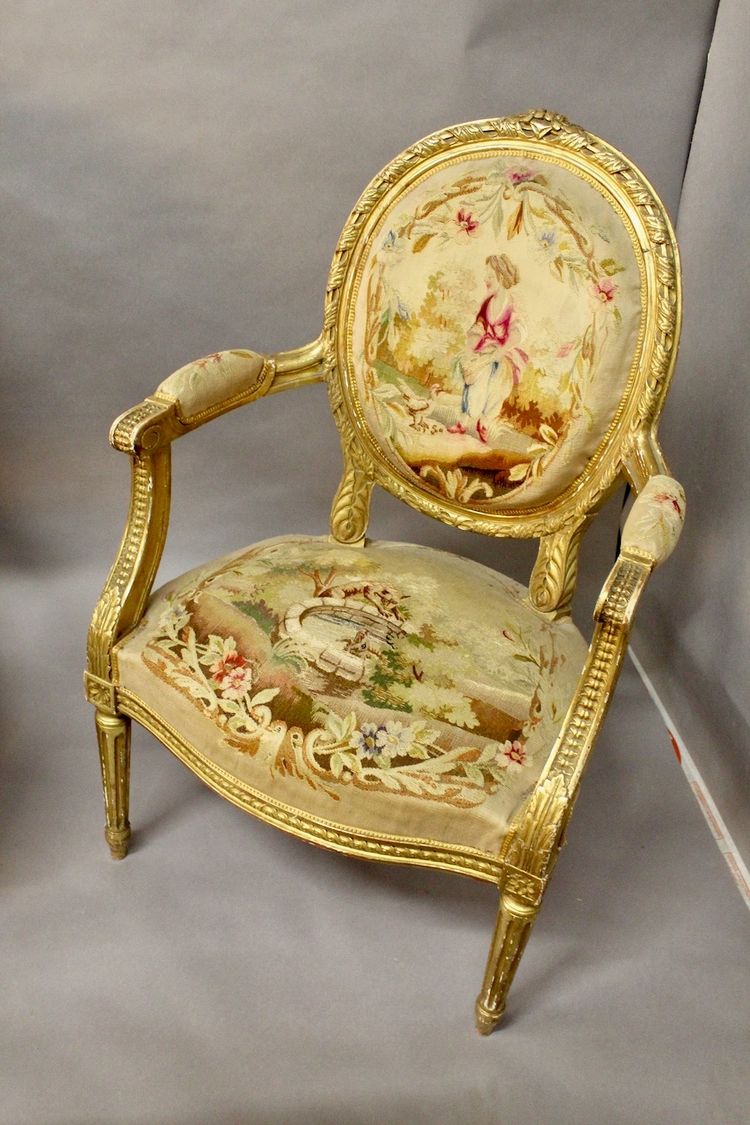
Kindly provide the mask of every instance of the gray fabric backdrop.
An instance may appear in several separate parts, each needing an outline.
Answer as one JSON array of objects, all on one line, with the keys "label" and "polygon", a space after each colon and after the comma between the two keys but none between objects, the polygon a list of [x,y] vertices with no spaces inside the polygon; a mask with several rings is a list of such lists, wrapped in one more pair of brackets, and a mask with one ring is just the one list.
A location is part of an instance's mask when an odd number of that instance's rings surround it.
[{"label": "gray fabric backdrop", "polygon": [[750,53],[750,6],[743,0],[721,0],[679,211],[678,228],[685,284],[685,318],[680,357],[661,432],[673,470],[686,485],[689,514],[675,572],[655,576],[646,613],[641,614],[635,646],[691,750],[746,861],[750,864],[750,677],[747,670],[750,639],[750,525],[746,485],[750,464],[750,352],[746,342],[748,317],[747,264],[750,259],[750,224],[746,215],[750,191],[750,149],[738,125],[736,108],[747,104],[750,93],[747,64]]},{"label": "gray fabric backdrop", "polygon": [[[86,861],[69,856],[71,817],[99,842],[94,777],[86,801],[72,796],[73,761],[94,772],[93,744],[76,749],[91,721],[80,699],[78,662],[87,620],[122,529],[127,497],[127,463],[105,443],[109,422],[189,358],[234,345],[269,351],[305,343],[320,330],[324,281],[337,235],[354,200],[376,171],[406,145],[442,125],[544,105],[558,109],[621,148],[643,168],[678,221],[687,282],[684,346],[663,430],[668,456],[688,487],[690,515],[684,544],[646,596],[636,645],[739,838],[750,842],[738,790],[749,760],[750,701],[743,658],[748,638],[747,505],[741,487],[747,452],[746,296],[748,149],[734,120],[747,99],[748,9],[743,0],[721,0],[705,90],[703,78],[716,15],[714,0],[633,0],[615,5],[578,0],[379,3],[158,0],[27,0],[5,7],[2,17],[5,156],[0,167],[5,251],[2,438],[4,453],[5,681],[10,690],[4,822],[21,897],[13,971],[53,997],[50,1008],[33,1006],[21,985],[12,1010],[66,1091],[66,1101],[24,1076],[5,1105],[11,1121],[293,1120],[292,1111],[274,1086],[274,1110],[254,1118],[230,1107],[239,1075],[219,1068],[228,1089],[224,1099],[192,1073],[169,1040],[164,1105],[158,1099],[159,1070],[135,1055],[125,1072],[135,1088],[142,1065],[149,1078],[130,1110],[111,1070],[98,1083],[93,1071],[56,1053],[53,1030],[69,1002],[52,955],[48,976],[35,978],[50,910],[64,913],[62,884],[44,884],[42,856],[60,840],[67,909],[59,940],[89,958],[95,981],[78,987],[73,1010],[88,1027],[83,1046],[117,1045],[120,1025],[99,1025],[82,995],[109,997],[106,968],[79,918],[96,918],[106,942],[115,942],[94,904],[124,885],[108,873],[85,894]],[[162,576],[274,533],[323,530],[341,462],[322,387],[270,399],[214,423],[176,446],[174,520]],[[434,524],[381,495],[374,504],[372,534],[454,548],[524,579],[534,554],[530,545],[491,542]],[[719,868],[701,852],[700,819],[676,791],[665,802],[666,879],[679,883],[679,840],[684,837],[706,910],[740,925],[729,899],[708,902]],[[468,1054],[454,1088],[433,1067],[430,1093],[373,1103],[373,1120],[404,1120],[393,1106],[435,1105],[431,1120],[463,1120],[448,1087],[479,1105],[466,1120],[491,1120],[489,1088]],[[715,1040],[731,1035],[726,1013],[739,987],[738,946],[698,928],[688,954],[705,967],[729,957],[733,972],[705,980],[701,1011]],[[609,1069],[616,1106],[589,1073],[590,1107],[559,1118],[579,1122],[655,1120],[635,1075],[649,1063],[639,1055],[628,1089],[618,1086],[619,1046],[613,1041]],[[589,533],[576,612],[583,626],[613,556],[616,504]],[[716,1063],[733,1093],[718,1111],[711,1089],[675,1095],[681,1120],[729,1122],[741,1102],[731,1047]],[[651,798],[620,761],[623,844]],[[667,938],[651,967],[664,985],[648,1011],[656,1022],[679,990]],[[520,1086],[510,1103],[517,1121],[554,1120],[554,1097],[526,1100]],[[153,794],[193,793],[174,762],[149,775]],[[237,818],[208,820],[200,805],[199,844],[213,849]],[[140,903],[157,893],[157,863],[124,881]],[[595,1019],[579,1027],[580,1052],[560,1049],[578,1074],[589,1043],[603,1041]],[[29,731],[61,731],[54,763],[37,747],[29,773]],[[137,1037],[142,1013],[116,994],[123,1026]],[[146,959],[158,939],[133,921],[127,932]],[[336,1101],[317,1090],[308,1120],[330,1120]],[[27,1075],[22,1029],[10,1055],[19,1077]],[[149,1022],[145,1036],[155,1052],[170,1029]],[[254,1082],[285,1057],[281,1046],[266,1055]],[[675,1067],[700,1065],[680,1038]],[[178,972],[160,946],[151,971]],[[670,1080],[660,1076],[662,1116],[668,1121]],[[157,799],[140,789],[143,813],[156,817]],[[642,710],[646,699],[631,682],[625,701]],[[349,1100],[342,1121],[371,1120]],[[337,1035],[334,1000],[321,1034]],[[638,718],[633,739],[658,738]],[[350,893],[364,893],[363,876],[351,875]],[[343,1052],[328,1069],[341,1084]],[[690,1021],[690,1005],[678,1007],[680,1028]],[[405,873],[401,885],[411,892],[422,884]],[[623,709],[619,729],[627,741],[630,720]],[[44,716],[44,699],[53,701],[58,718]],[[76,1082],[86,1107],[74,1111]],[[45,824],[44,845],[31,826]]]}]

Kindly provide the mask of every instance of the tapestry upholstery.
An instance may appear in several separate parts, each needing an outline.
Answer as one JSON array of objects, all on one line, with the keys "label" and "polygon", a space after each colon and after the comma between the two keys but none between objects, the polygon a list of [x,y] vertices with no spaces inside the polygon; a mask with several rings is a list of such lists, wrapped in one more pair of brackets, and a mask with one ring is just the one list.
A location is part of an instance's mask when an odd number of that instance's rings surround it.
[{"label": "tapestry upholstery", "polygon": [[167,722],[192,746],[239,782],[278,801],[338,825],[450,843],[496,854],[513,813],[539,776],[566,711],[585,658],[586,643],[570,621],[550,622],[525,603],[525,588],[477,563],[421,546],[371,541],[363,548],[342,546],[325,537],[281,537],[261,543],[182,576],[153,595],[141,624],[114,649],[115,680]]},{"label": "tapestry upholstery", "polygon": [[252,392],[259,389],[262,385],[266,367],[263,356],[245,349],[235,349],[214,353],[187,364],[172,374],[158,386],[155,397],[175,403],[181,422],[192,424],[223,412],[231,405],[252,397]]},{"label": "tapestry upholstery", "polygon": [[473,154],[443,160],[398,194],[373,231],[355,282],[347,345],[359,407],[375,442],[388,461],[421,486],[479,511],[506,510],[543,502],[560,494],[580,474],[603,441],[639,359],[645,315],[642,254],[629,220],[619,203],[593,177],[556,156],[519,152]]},{"label": "tapestry upholstery", "polygon": [[623,550],[645,554],[656,564],[662,564],[673,551],[682,529],[685,513],[685,493],[679,482],[667,475],[654,475],[648,481],[637,497],[624,525],[621,540]]}]

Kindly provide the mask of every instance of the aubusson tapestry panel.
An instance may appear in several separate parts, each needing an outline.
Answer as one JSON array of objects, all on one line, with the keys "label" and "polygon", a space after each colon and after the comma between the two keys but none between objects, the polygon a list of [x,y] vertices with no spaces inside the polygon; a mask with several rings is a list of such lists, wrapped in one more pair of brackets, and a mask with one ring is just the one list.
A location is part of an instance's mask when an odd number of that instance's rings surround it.
[{"label": "aubusson tapestry panel", "polygon": [[114,652],[117,683],[169,722],[241,786],[345,828],[439,840],[489,853],[497,853],[513,813],[538,777],[569,704],[585,654],[585,642],[571,621],[547,622],[527,605],[523,586],[474,562],[417,545],[370,541],[365,551],[320,538],[287,536],[263,542],[183,576],[155,594],[141,623]]},{"label": "aubusson tapestry panel", "polygon": [[[439,518],[469,526],[495,534],[539,534],[535,513],[545,513],[544,531],[563,524],[570,515],[570,498],[579,494],[587,511],[616,476],[634,416],[653,412],[653,389],[649,384],[662,300],[654,270],[654,244],[666,245],[664,279],[674,285],[675,253],[668,221],[644,178],[618,153],[585,134],[595,159],[581,159],[582,139],[568,124],[523,144],[521,118],[460,127],[425,140],[389,165],[364,193],[343,234],[332,266],[327,314],[330,395],[352,461],[373,465],[375,478],[387,488]],[[500,132],[517,129],[519,139],[491,135],[494,124]]]}]

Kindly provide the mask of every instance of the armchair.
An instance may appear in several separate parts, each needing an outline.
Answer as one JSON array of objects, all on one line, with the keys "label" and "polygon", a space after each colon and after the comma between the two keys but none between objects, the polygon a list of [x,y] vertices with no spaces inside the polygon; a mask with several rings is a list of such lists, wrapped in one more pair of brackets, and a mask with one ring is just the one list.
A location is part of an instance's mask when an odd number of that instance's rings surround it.
[{"label": "armchair", "polygon": [[[668,556],[679,535],[686,500],[663,460],[655,430],[674,366],[681,314],[678,251],[665,209],[642,174],[620,153],[557,114],[540,112],[462,125],[433,134],[394,159],[365,191],[344,228],[329,273],[321,338],[305,347],[267,357],[245,350],[221,351],[183,367],[113,425],[109,440],[131,459],[132,494],[125,536],[90,625],[85,685],[95,713],[106,809],[106,840],[115,859],[127,854],[131,719],[138,720],[214,790],[243,809],[309,842],[364,858],[448,869],[498,885],[501,903],[476,1012],[478,1030],[488,1034],[502,1018],[506,996],[557,858],[579,785],[618,677],[635,608],[652,570]],[[325,380],[342,443],[343,469],[327,536],[288,536],[253,545],[176,578],[150,595],[169,524],[171,442],[213,418],[262,396]],[[541,544],[528,588],[455,554],[367,538],[370,494],[375,483],[442,522],[494,536],[536,537]],[[625,480],[638,494],[623,531],[621,550],[595,607],[593,636],[588,646],[570,618],[582,534],[603,502]]]}]

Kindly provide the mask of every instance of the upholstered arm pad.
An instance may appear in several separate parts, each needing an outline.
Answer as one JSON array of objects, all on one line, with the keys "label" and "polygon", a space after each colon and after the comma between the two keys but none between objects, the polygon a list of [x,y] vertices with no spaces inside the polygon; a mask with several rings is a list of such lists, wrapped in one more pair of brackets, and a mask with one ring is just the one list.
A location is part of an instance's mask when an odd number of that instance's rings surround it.
[{"label": "upholstered arm pad", "polygon": [[624,554],[647,560],[653,565],[659,565],[667,559],[675,547],[682,529],[685,510],[685,493],[680,483],[667,475],[656,475],[651,477],[638,495],[628,516],[622,532],[621,549]]},{"label": "upholstered arm pad", "polygon": [[274,376],[275,366],[272,360],[249,350],[233,349],[213,354],[185,365],[171,375],[158,386],[153,398],[174,404],[179,421],[184,425],[192,427],[253,399],[264,393]]},{"label": "upholstered arm pad", "polygon": [[321,340],[317,339],[310,344],[268,357],[248,350],[234,349],[216,353],[185,365],[160,384],[154,394],[117,418],[110,431],[110,442],[117,450],[134,455],[151,454],[181,435],[226,412],[265,395],[323,380],[324,376]]}]

